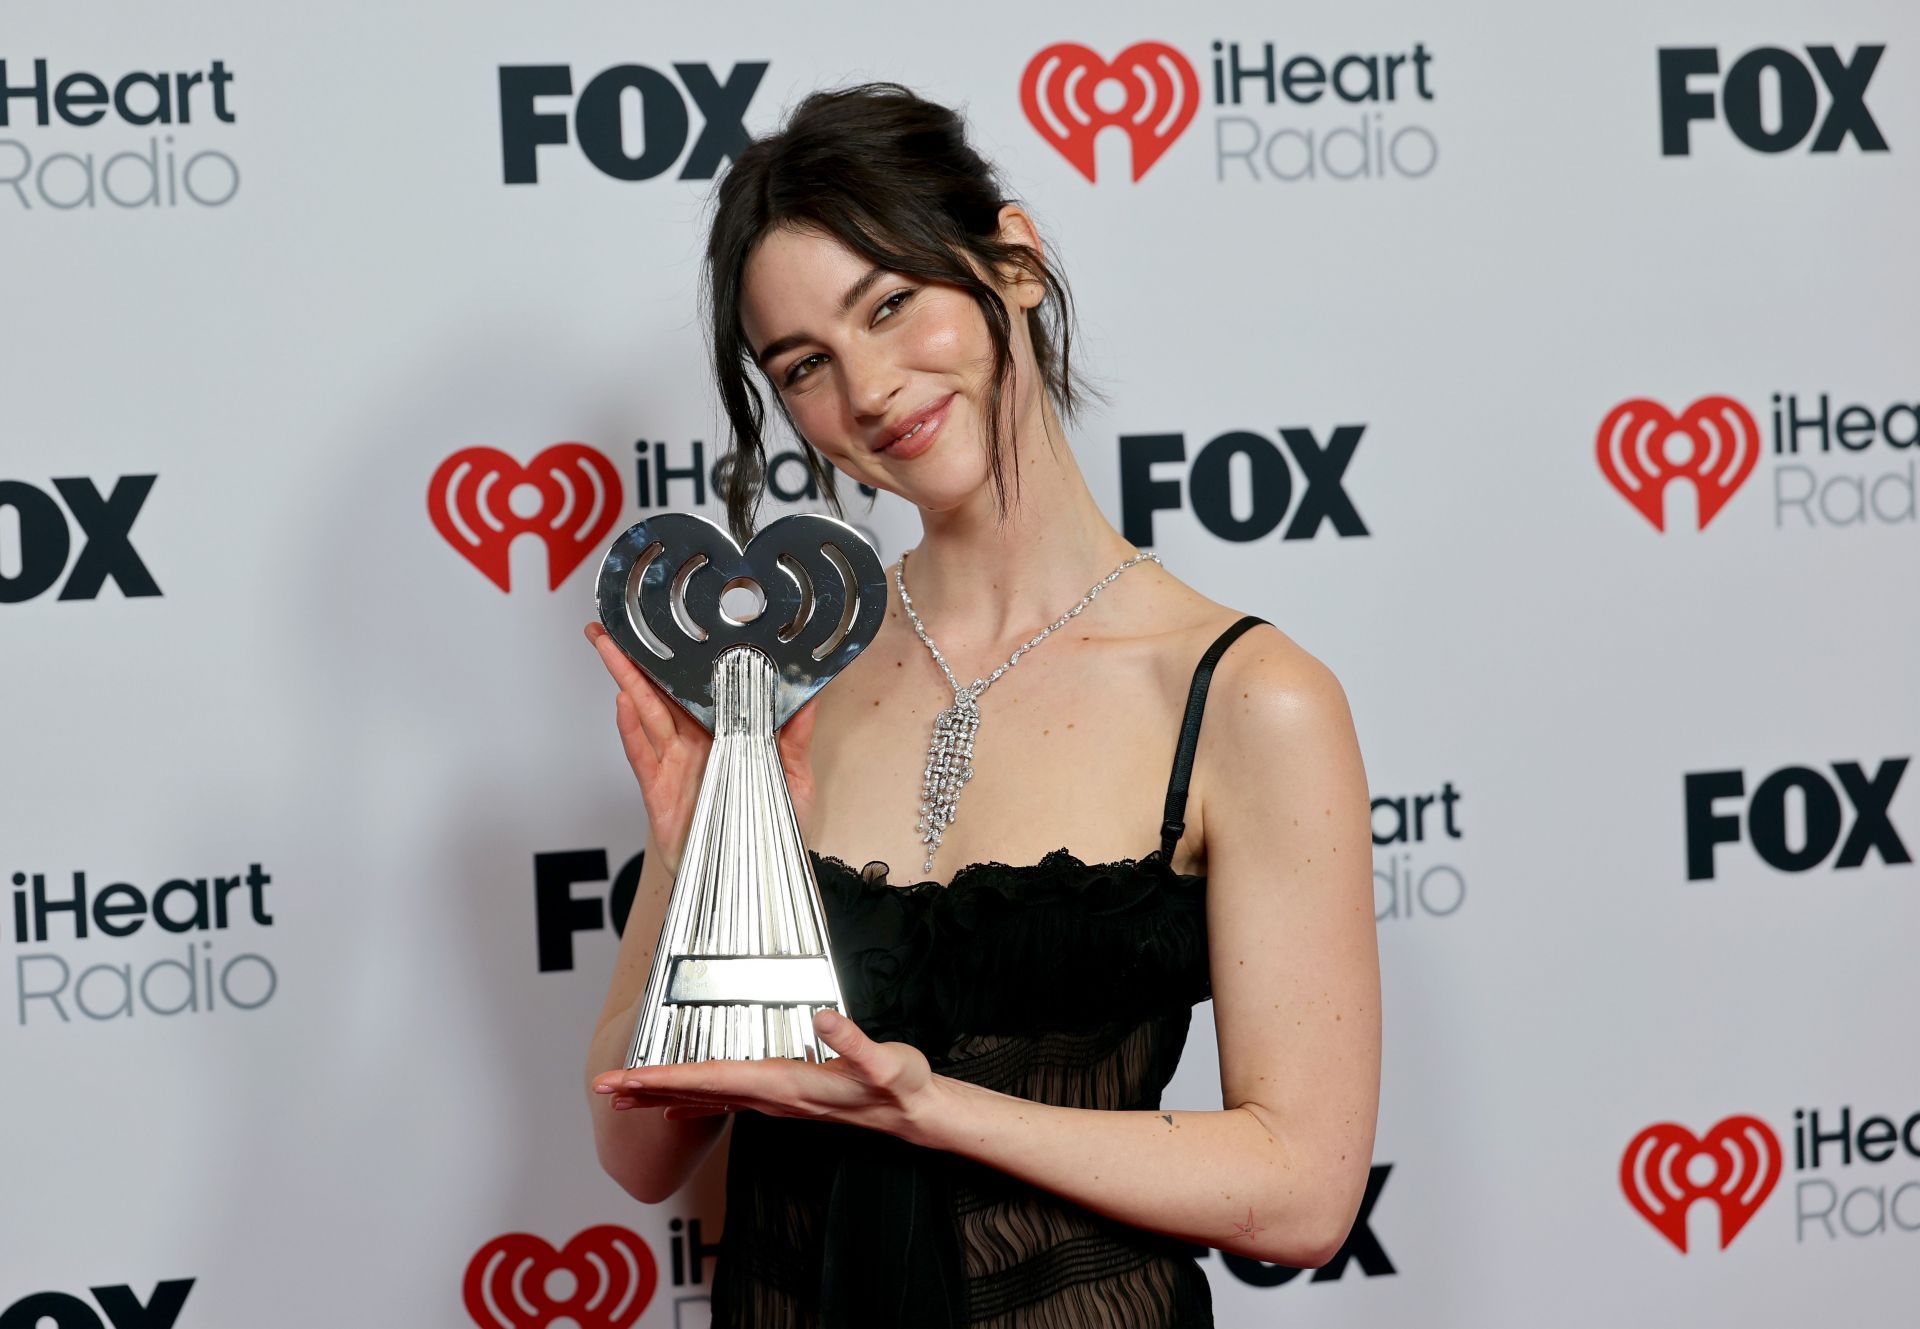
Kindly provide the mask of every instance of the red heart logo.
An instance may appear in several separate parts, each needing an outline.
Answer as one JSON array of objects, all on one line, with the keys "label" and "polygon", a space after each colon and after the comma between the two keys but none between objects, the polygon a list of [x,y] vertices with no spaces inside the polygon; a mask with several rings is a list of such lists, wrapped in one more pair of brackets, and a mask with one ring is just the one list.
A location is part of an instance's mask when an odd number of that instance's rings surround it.
[{"label": "red heart logo", "polygon": [[[1132,179],[1137,182],[1193,120],[1200,100],[1199,83],[1190,62],[1177,50],[1161,42],[1142,42],[1126,48],[1110,64],[1086,46],[1060,42],[1041,51],[1028,63],[1021,84],[1021,104],[1031,124],[1090,182],[1095,181],[1095,139],[1101,129],[1116,125],[1128,135],[1132,151]],[[1109,88],[1112,110],[1098,105],[1098,90]]]},{"label": "red heart logo", "polygon": [[[658,1284],[658,1267],[649,1249],[636,1234],[615,1225],[600,1225],[580,1232],[559,1252],[539,1236],[515,1232],[496,1238],[478,1251],[467,1267],[463,1288],[465,1306],[473,1321],[484,1329],[543,1329],[564,1316],[582,1329],[631,1329],[651,1300]],[[557,1271],[571,1276],[563,1293],[554,1293],[548,1282]]]},{"label": "red heart logo", "polygon": [[1695,401],[1677,420],[1661,403],[1637,398],[1617,405],[1602,423],[1597,438],[1597,457],[1604,476],[1658,530],[1664,531],[1664,497],[1667,484],[1683,476],[1693,483],[1697,496],[1699,529],[1704,528],[1753,472],[1761,446],[1758,426],[1744,406],[1727,396],[1708,396]]},{"label": "red heart logo", "polygon": [[[511,591],[509,549],[514,538],[530,532],[543,540],[548,550],[550,589],[555,589],[599,546],[618,519],[622,491],[618,471],[605,456],[581,443],[567,441],[545,449],[523,468],[508,454],[486,446],[463,449],[443,460],[431,479],[426,503],[435,527],[448,542],[503,591]],[[525,485],[537,496],[537,503],[523,514],[513,511],[513,495]]]},{"label": "red heart logo", "polygon": [[[1687,1211],[1694,1200],[1707,1199],[1719,1209],[1722,1250],[1727,1247],[1771,1193],[1781,1176],[1783,1154],[1773,1130],[1755,1117],[1742,1115],[1721,1120],[1702,1140],[1675,1123],[1660,1123],[1646,1128],[1631,1141],[1621,1159],[1620,1180],[1627,1199],[1643,1217],[1684,1254],[1687,1250]],[[1707,1161],[1699,1170],[1692,1165],[1701,1158]]]}]

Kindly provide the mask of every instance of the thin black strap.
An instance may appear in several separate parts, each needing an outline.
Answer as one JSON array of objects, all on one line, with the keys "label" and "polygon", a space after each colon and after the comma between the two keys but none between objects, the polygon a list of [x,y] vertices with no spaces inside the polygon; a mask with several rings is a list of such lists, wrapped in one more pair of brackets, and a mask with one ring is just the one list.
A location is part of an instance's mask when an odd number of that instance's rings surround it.
[{"label": "thin black strap", "polygon": [[1191,684],[1166,798],[1161,836],[1163,856],[1170,862],[1178,842],[1185,830],[1184,815],[1189,783],[1211,677],[1219,661],[1230,646],[1249,629],[1267,621],[1247,614],[1223,632],[1207,649],[1196,668]]}]

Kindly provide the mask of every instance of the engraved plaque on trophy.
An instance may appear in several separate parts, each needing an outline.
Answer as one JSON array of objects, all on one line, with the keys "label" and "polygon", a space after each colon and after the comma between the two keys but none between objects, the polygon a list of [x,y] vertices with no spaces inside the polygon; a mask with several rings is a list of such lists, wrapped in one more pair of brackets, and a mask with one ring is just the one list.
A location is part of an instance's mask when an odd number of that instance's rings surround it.
[{"label": "engraved plaque on trophy", "polygon": [[[814,1033],[812,1016],[823,1007],[844,1011],[819,894],[778,753],[776,731],[873,639],[885,615],[886,589],[880,558],[863,536],[846,523],[816,513],[782,516],[755,535],[743,551],[723,528],[690,513],[666,513],[647,518],[620,534],[603,560],[596,585],[597,616],[624,653],[714,737],[656,949],[627,1063],[631,1067],[720,1059],[827,1059],[835,1055]],[[758,610],[738,606],[744,595]]]}]

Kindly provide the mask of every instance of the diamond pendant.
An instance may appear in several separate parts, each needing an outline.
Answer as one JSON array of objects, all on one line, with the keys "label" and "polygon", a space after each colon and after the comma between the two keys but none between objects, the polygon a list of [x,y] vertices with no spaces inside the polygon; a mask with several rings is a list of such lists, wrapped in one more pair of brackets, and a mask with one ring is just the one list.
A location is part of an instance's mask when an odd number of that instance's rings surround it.
[{"label": "diamond pendant", "polygon": [[1151,552],[1137,552],[1089,589],[1079,602],[1019,648],[992,673],[963,688],[917,614],[905,581],[906,553],[894,567],[894,583],[904,609],[919,639],[927,648],[954,694],[954,704],[935,717],[916,831],[928,848],[922,871],[931,874],[933,858],[942,841],[944,830],[954,820],[960,788],[972,777],[973,738],[979,723],[978,698],[991,684],[1019,663],[1022,657],[1091,605],[1099,592],[1127,570],[1144,561],[1161,562]]},{"label": "diamond pendant", "polygon": [[919,820],[915,826],[928,850],[921,871],[930,873],[946,827],[954,822],[961,787],[972,777],[973,739],[981,718],[973,690],[957,691],[953,705],[935,716],[923,787]]}]

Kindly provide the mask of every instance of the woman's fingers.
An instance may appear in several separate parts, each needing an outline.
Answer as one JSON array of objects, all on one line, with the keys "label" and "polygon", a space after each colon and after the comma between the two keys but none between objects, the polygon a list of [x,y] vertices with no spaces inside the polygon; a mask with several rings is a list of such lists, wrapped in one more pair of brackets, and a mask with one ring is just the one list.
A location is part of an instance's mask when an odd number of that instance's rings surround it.
[{"label": "woman's fingers", "polygon": [[738,1110],[733,1104],[720,1105],[679,1101],[657,1101],[648,1096],[621,1095],[611,1099],[611,1110],[622,1111],[643,1107],[659,1107],[667,1119],[694,1118],[732,1113]]},{"label": "woman's fingers", "polygon": [[628,693],[616,692],[616,727],[629,760],[644,783],[657,777],[661,756],[645,733],[637,709]]},{"label": "woman's fingers", "polygon": [[809,831],[813,796],[812,776],[809,750],[817,712],[818,694],[793,715],[779,731],[778,749],[783,771],[804,831]]},{"label": "woman's fingers", "polygon": [[[710,1106],[734,1102],[747,1086],[738,1077],[754,1077],[757,1063],[735,1062],[677,1064],[666,1068],[640,1068],[609,1071],[596,1076],[592,1085],[594,1094],[629,1100],[644,1106]],[[735,1084],[723,1084],[715,1076],[735,1076]],[[691,1072],[694,1065],[702,1065],[703,1072],[696,1078]],[[676,1084],[659,1083],[661,1079],[682,1081]],[[643,1077],[652,1079],[652,1083],[643,1083]]]},{"label": "woman's fingers", "polygon": [[795,1061],[720,1061],[611,1071],[594,1078],[594,1092],[609,1097],[612,1108],[623,1111],[642,1107],[661,1108],[668,1119],[694,1118],[750,1110],[776,1116],[826,1117],[867,1108],[884,1099],[901,1073],[890,1047],[874,1042],[849,1019],[816,1017],[816,1028],[841,1054],[840,1060],[825,1066]]},{"label": "woman's fingers", "polygon": [[647,738],[664,759],[670,754],[679,738],[682,719],[678,707],[665,699],[657,685],[635,669],[635,685],[625,689],[625,693],[633,703]]},{"label": "woman's fingers", "polygon": [[715,1096],[692,1096],[654,1089],[616,1087],[609,1098],[613,1106],[622,1109],[634,1107],[679,1108],[696,1107],[715,1108],[732,1101],[731,1096],[726,1099],[717,1100]]},{"label": "woman's fingers", "polygon": [[664,761],[678,734],[678,718],[673,707],[661,696],[657,687],[630,660],[600,624],[588,624],[586,634],[594,645],[610,675],[629,702],[640,727],[657,756]]},{"label": "woman's fingers", "polygon": [[790,750],[794,756],[803,759],[809,747],[817,712],[818,698],[817,694],[800,707],[780,730],[780,738],[783,751]]},{"label": "woman's fingers", "polygon": [[779,1059],[759,1061],[719,1061],[631,1069],[621,1077],[606,1076],[595,1085],[611,1084],[619,1097],[632,1097],[644,1104],[670,1107],[735,1108],[748,1107],[777,1114],[816,1111],[821,1104],[836,1101],[846,1093],[845,1075],[823,1066]]},{"label": "woman's fingers", "polygon": [[584,634],[599,654],[616,684],[624,688],[632,676],[637,675],[639,671],[613,641],[605,628],[597,622],[588,622],[584,628]]},{"label": "woman's fingers", "polygon": [[820,1037],[848,1066],[865,1074],[874,1071],[878,1046],[851,1020],[833,1010],[821,1009],[814,1014],[814,1027]]},{"label": "woman's fingers", "polygon": [[625,1110],[638,1107],[652,1107],[665,1109],[668,1116],[691,1115],[708,1115],[716,1112],[737,1110],[734,1104],[719,1104],[704,1100],[697,1101],[662,1095],[638,1093],[622,1093],[612,1098],[611,1105],[614,1110]]},{"label": "woman's fingers", "polygon": [[[663,1106],[663,1116],[670,1120],[690,1119],[733,1114],[740,1110],[736,1104],[695,1104],[683,1102],[673,1102]],[[611,1110],[622,1111],[644,1106],[661,1106],[650,1102],[638,1096],[622,1095],[612,1099]]]}]

